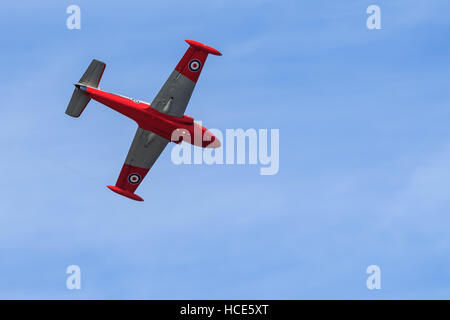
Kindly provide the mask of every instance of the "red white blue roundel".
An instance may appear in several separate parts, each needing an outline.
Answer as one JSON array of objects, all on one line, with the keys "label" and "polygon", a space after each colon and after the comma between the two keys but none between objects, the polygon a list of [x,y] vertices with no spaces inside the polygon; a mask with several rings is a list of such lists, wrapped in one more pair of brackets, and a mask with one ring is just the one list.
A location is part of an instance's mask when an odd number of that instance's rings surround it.
[{"label": "red white blue roundel", "polygon": [[135,173],[134,174],[130,174],[128,177],[128,181],[132,184],[138,184],[141,179],[140,175]]},{"label": "red white blue roundel", "polygon": [[201,67],[201,62],[199,60],[195,59],[194,59],[190,61],[188,65],[189,69],[193,72],[197,72]]}]

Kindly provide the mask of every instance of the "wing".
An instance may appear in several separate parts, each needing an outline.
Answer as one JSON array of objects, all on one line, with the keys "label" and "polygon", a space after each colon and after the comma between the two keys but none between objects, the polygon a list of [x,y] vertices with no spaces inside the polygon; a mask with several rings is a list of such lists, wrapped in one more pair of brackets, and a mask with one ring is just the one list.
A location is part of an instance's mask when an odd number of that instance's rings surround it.
[{"label": "wing", "polygon": [[168,143],[169,141],[161,137],[150,131],[138,128],[119,176],[115,186],[108,186],[112,191],[137,201],[143,201],[142,198],[134,193],[148,172],[160,155]]},{"label": "wing", "polygon": [[173,72],[171,74],[151,104],[151,107],[163,113],[174,116],[179,117],[183,116],[197,81],[207,58],[208,54],[221,55],[221,53],[215,49],[193,40],[185,40],[190,46],[185,53]]},{"label": "wing", "polygon": [[[185,111],[208,54],[221,55],[221,53],[215,49],[198,42],[191,40],[185,40],[190,46],[153,101],[150,107],[166,114],[178,117],[182,117]],[[143,201],[142,198],[134,193],[137,188],[160,155],[169,141],[150,131],[138,128],[134,139],[120,174],[115,186],[107,186],[113,191],[122,195],[138,201]]]}]

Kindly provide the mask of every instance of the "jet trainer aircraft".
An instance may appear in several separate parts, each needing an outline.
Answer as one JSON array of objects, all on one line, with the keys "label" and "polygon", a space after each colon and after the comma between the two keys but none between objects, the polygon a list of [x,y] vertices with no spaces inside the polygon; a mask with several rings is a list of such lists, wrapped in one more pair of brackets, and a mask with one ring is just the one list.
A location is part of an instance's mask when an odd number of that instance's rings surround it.
[{"label": "jet trainer aircraft", "polygon": [[72,97],[66,110],[66,114],[73,117],[79,117],[91,99],[95,100],[132,119],[138,124],[138,128],[115,186],[107,186],[114,192],[134,200],[143,201],[141,197],[134,193],[137,188],[169,142],[181,143],[183,141],[202,147],[215,148],[220,147],[221,143],[211,132],[194,121],[194,119],[184,114],[187,106],[208,54],[221,55],[221,53],[215,49],[193,40],[186,40],[189,47],[151,104],[101,90],[98,86],[106,65],[102,62],[94,59],[75,87]]}]

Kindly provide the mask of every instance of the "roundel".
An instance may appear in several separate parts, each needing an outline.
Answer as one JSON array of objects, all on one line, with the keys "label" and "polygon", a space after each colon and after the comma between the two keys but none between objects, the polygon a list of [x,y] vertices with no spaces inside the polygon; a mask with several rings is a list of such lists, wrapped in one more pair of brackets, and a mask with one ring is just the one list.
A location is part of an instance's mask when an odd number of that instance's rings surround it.
[{"label": "roundel", "polygon": [[135,173],[134,174],[130,174],[128,177],[128,181],[132,184],[138,184],[141,179],[140,175]]},{"label": "roundel", "polygon": [[200,60],[194,59],[190,61],[188,65],[189,69],[193,72],[194,72],[198,71],[201,67],[201,62],[199,61]]}]

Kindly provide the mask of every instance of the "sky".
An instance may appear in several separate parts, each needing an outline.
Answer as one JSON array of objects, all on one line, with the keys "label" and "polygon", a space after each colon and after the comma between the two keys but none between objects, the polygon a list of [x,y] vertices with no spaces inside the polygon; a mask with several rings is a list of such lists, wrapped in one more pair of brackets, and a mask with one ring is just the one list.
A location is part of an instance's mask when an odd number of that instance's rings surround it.
[{"label": "sky", "polygon": [[[248,0],[134,1],[121,2],[76,0],[72,1],[19,1],[4,3],[0,12],[1,48],[0,173],[0,299],[450,299],[450,145],[449,70],[450,2],[442,0],[418,1],[405,0],[289,1]],[[108,64],[100,84],[102,89],[151,102],[187,48],[184,39],[195,39],[220,50],[224,56],[209,56],[186,112],[207,127],[219,129],[279,129],[279,172],[274,175],[260,175],[260,165],[174,165],[169,144],[137,191],[146,201],[138,203],[111,192],[106,185],[115,183],[136,129],[136,123],[92,100],[78,120],[64,114],[75,84],[94,57]],[[70,290],[66,288],[67,266],[78,265],[81,271],[81,290]],[[381,30],[368,30],[366,7],[375,4],[381,8]],[[368,290],[366,268],[376,264],[381,269],[381,290]],[[66,7],[75,4],[81,8],[81,29],[68,30]]]}]

